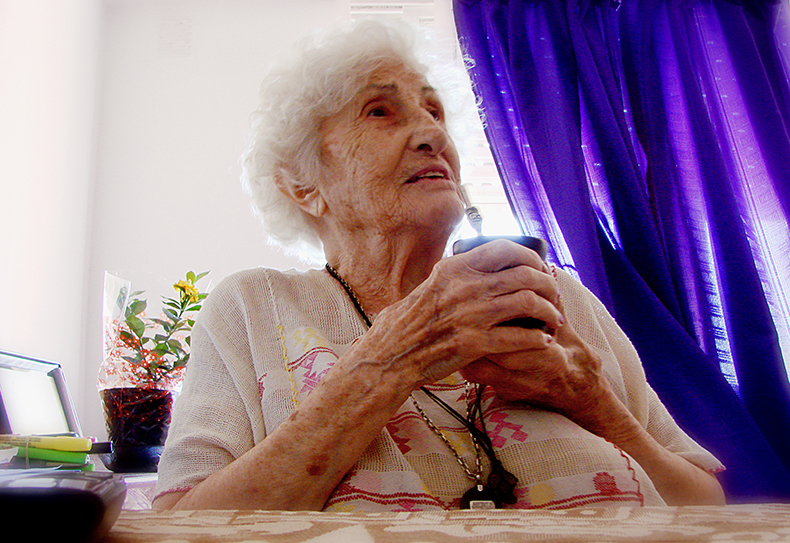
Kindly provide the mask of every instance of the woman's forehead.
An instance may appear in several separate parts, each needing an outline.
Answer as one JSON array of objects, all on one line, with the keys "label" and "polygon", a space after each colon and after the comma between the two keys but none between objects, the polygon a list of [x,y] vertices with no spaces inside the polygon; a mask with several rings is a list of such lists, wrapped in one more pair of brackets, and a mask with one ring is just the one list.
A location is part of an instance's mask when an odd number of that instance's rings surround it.
[{"label": "woman's forehead", "polygon": [[435,90],[428,82],[425,76],[414,68],[406,64],[400,63],[381,66],[374,69],[365,77],[360,82],[359,94],[365,93],[372,90],[383,90],[395,92],[408,90],[413,91],[415,90],[421,93],[431,93],[436,94]]}]

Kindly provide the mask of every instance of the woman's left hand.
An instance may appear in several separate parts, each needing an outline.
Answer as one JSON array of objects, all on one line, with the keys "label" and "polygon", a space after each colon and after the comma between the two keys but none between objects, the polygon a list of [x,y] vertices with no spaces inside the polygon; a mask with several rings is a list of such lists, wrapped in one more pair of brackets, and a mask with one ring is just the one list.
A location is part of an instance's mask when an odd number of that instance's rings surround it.
[{"label": "woman's left hand", "polygon": [[[613,424],[609,404],[616,399],[602,371],[601,359],[591,346],[582,340],[567,319],[565,323],[559,326],[548,344],[535,349],[488,356],[471,363],[462,370],[463,376],[470,381],[491,386],[500,397],[509,401],[521,401],[562,414],[588,430],[599,435],[614,431]],[[561,298],[556,306],[564,316]]]}]

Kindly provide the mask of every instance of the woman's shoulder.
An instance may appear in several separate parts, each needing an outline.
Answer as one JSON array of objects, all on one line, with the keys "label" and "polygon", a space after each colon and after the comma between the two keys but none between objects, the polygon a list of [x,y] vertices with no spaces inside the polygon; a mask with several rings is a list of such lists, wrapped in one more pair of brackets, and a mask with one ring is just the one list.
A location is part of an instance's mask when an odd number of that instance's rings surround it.
[{"label": "woman's shoulder", "polygon": [[210,326],[237,328],[241,323],[258,337],[262,334],[283,334],[290,339],[294,335],[317,334],[334,344],[348,344],[365,332],[360,319],[348,301],[343,290],[324,269],[311,269],[304,271],[255,268],[234,273],[222,280],[210,293],[202,310],[208,310],[203,322]]},{"label": "woman's shoulder", "polygon": [[571,313],[568,317],[581,316],[590,313],[592,309],[600,303],[596,296],[573,275],[567,271],[562,269],[558,266],[552,266],[553,273],[557,281],[566,311]]},{"label": "woman's shoulder", "polygon": [[210,298],[216,295],[223,296],[233,293],[249,293],[271,288],[271,286],[284,287],[291,285],[297,288],[307,287],[311,285],[319,285],[324,278],[324,273],[322,269],[295,270],[297,269],[282,270],[260,267],[233,272],[221,280],[212,291]]},{"label": "woman's shoulder", "polygon": [[608,327],[612,326],[619,328],[610,312],[601,300],[575,276],[555,265],[553,272],[557,280],[567,317],[572,321],[596,320],[601,326]]},{"label": "woman's shoulder", "polygon": [[288,270],[281,270],[259,267],[235,272],[227,276],[212,288],[203,306],[200,314],[215,314],[220,317],[225,314],[238,311],[245,312],[251,308],[263,309],[263,306],[271,304],[273,299],[281,297],[282,293],[293,292],[302,293],[319,291],[325,274],[322,270],[312,269],[301,271],[292,269]]},{"label": "woman's shoulder", "polygon": [[594,296],[590,290],[580,282],[580,281],[576,276],[562,268],[558,265],[550,264],[553,273],[560,287],[561,291],[571,291],[586,296]]}]

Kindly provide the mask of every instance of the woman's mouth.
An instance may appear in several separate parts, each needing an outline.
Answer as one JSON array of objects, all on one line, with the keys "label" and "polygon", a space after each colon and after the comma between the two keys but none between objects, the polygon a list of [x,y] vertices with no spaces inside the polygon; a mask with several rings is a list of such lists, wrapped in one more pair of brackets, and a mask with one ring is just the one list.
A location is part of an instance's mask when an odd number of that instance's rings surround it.
[{"label": "woman's mouth", "polygon": [[443,168],[436,168],[432,167],[421,170],[408,179],[406,183],[413,183],[421,181],[444,180],[449,180],[448,172]]}]

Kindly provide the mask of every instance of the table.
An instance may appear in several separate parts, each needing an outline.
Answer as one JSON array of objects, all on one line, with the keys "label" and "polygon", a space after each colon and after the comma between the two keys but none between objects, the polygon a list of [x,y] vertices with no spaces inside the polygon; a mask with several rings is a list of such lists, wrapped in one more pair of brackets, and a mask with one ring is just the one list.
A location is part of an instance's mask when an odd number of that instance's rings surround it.
[{"label": "table", "polygon": [[166,511],[124,510],[103,543],[170,542],[205,542],[220,543],[250,541],[273,543],[409,543],[512,542],[532,541],[569,542],[618,542],[625,541],[654,542],[743,541],[790,541],[790,504],[770,504],[715,507],[586,508],[561,511],[522,511],[502,510],[483,512],[462,511],[365,514],[341,513],[242,511]]}]

